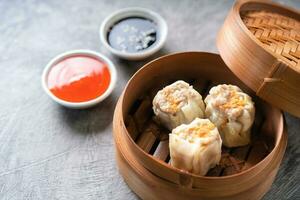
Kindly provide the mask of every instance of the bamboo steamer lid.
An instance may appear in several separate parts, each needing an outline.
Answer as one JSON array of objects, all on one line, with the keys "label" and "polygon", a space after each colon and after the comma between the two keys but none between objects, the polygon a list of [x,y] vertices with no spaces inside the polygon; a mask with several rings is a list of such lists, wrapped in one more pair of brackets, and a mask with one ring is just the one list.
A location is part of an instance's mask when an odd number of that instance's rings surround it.
[{"label": "bamboo steamer lid", "polygon": [[226,19],[224,24],[219,33],[217,39],[217,45],[223,60],[233,73],[237,76],[260,97],[277,107],[295,116],[300,117],[300,12],[293,9],[284,7],[282,5],[269,1],[249,0],[236,2]]}]

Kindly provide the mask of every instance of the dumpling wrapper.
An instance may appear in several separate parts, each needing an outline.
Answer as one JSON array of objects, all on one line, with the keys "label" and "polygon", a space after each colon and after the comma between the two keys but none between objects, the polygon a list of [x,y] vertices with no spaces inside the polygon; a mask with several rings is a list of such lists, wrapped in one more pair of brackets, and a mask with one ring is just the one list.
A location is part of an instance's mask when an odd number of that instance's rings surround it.
[{"label": "dumpling wrapper", "polygon": [[251,131],[251,127],[254,121],[255,113],[255,109],[254,104],[250,96],[242,92],[242,90],[236,86],[223,84],[213,87],[209,92],[209,93],[205,99],[206,107],[205,113],[206,117],[210,119],[218,128],[224,145],[228,147],[235,147],[242,146],[246,145],[250,143]]},{"label": "dumpling wrapper", "polygon": [[168,86],[159,91],[156,95],[153,100],[153,110],[155,114],[161,123],[170,130],[182,124],[186,124],[192,122],[196,117],[203,118],[204,116],[205,108],[202,96],[187,83],[181,80],[179,80]]},{"label": "dumpling wrapper", "polygon": [[183,170],[199,175],[205,175],[209,169],[215,167],[219,162],[221,158],[221,151],[222,141],[219,134],[218,129],[207,119],[201,119],[197,118],[189,124],[183,124],[172,130],[172,132],[169,136],[169,143],[171,163],[172,166],[177,168]]}]

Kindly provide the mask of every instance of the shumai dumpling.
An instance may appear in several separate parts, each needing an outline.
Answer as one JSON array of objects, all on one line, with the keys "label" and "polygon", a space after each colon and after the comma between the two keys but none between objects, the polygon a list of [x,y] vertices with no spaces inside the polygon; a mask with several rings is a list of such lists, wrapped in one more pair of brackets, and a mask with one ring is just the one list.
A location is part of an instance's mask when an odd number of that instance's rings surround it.
[{"label": "shumai dumpling", "polygon": [[204,116],[205,108],[203,100],[201,95],[191,86],[187,83],[181,80],[180,80],[170,85],[165,87],[157,93],[153,100],[153,110],[155,114],[162,124],[166,126],[170,131],[174,128],[182,124],[186,124],[192,122],[196,117],[203,118]]},{"label": "shumai dumpling", "polygon": [[205,98],[206,108],[205,113],[207,118],[208,118],[217,126],[221,136],[224,145],[228,147],[234,147],[246,145],[250,143],[250,130],[254,120],[255,114],[255,109],[254,104],[250,96],[242,92],[237,86],[231,85],[222,84],[214,87],[209,91],[209,95]]},{"label": "shumai dumpling", "polygon": [[222,141],[219,134],[217,127],[208,119],[201,119],[197,118],[189,124],[183,124],[172,130],[172,132],[169,136],[169,143],[171,163],[172,166],[198,175],[205,175],[209,169],[215,167],[215,165],[219,163],[221,156],[221,151]]}]

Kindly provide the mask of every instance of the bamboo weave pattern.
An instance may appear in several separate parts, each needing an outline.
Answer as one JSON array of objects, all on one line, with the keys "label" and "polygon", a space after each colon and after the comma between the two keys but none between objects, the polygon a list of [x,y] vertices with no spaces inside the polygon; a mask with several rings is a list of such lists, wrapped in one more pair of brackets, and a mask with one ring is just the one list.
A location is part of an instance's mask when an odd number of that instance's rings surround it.
[{"label": "bamboo weave pattern", "polygon": [[300,67],[300,22],[295,19],[278,14],[264,11],[249,11],[241,14],[242,19],[247,27],[260,42],[262,42],[267,49],[275,53],[281,61],[282,60],[291,66]]}]

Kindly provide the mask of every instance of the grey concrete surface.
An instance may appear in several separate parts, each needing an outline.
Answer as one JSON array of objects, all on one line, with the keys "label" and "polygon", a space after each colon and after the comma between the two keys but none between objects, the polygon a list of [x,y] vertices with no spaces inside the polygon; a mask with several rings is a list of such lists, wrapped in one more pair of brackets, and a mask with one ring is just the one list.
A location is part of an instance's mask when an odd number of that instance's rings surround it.
[{"label": "grey concrete surface", "polygon": [[[146,62],[158,56],[173,52],[194,50],[203,51],[217,52],[215,41],[217,32],[230,8],[234,4],[232,0],[211,1],[181,0],[154,0],[150,1],[138,0],[88,0],[84,1],[74,0],[57,1],[27,0],[0,0],[0,199],[58,199],[62,200],[77,199],[137,199],[136,195],[132,193],[119,174],[115,163],[111,124],[114,107],[117,99],[131,75]],[[119,75],[117,86],[112,95],[97,107],[86,110],[70,110],[59,106],[48,98],[41,88],[41,78],[42,70],[50,59],[58,54],[70,49],[91,49],[102,53],[111,58],[117,67]],[[147,60],[136,62],[125,61],[114,57],[107,52],[101,44],[98,35],[98,29],[102,21],[108,14],[121,8],[139,6],[151,9],[161,14],[167,21],[169,28],[169,35],[165,46],[162,51]],[[285,156],[278,175],[270,191],[264,198],[265,200],[278,199],[300,199],[300,120],[285,113],[289,130],[289,142]],[[296,0],[280,1],[292,7],[300,9],[300,1]]]}]

